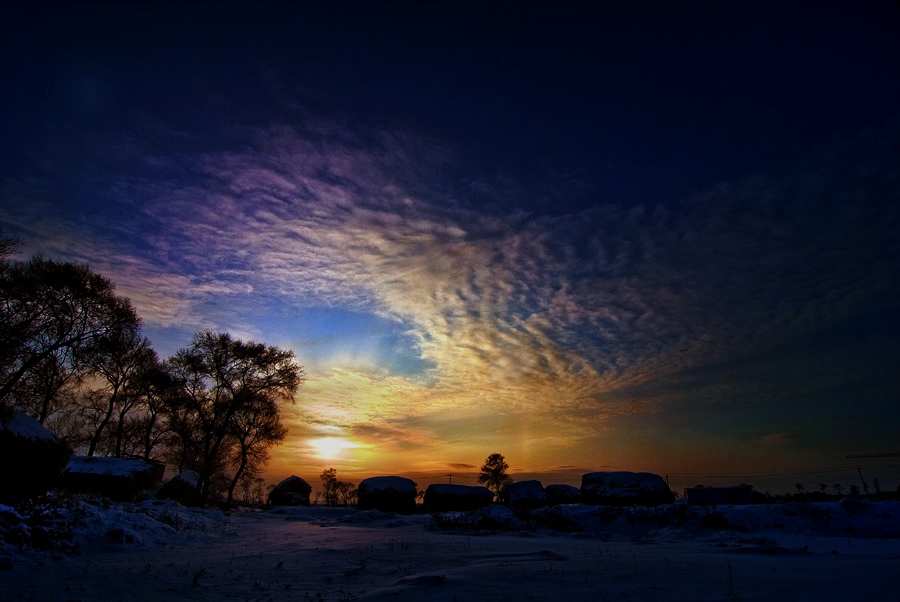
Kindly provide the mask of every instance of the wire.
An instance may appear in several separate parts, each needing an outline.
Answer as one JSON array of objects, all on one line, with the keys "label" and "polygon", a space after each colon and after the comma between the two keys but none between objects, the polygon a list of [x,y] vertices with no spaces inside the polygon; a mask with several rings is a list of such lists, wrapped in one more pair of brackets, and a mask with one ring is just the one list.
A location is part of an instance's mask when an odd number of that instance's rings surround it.
[{"label": "wire", "polygon": [[803,472],[779,472],[757,473],[723,474],[668,474],[669,477],[682,478],[732,478],[765,476],[769,477],[778,476],[793,476],[834,473],[843,472],[856,472],[857,468],[845,468]]},{"label": "wire", "polygon": [[900,457],[900,452],[894,452],[890,453],[868,454],[850,454],[844,457],[847,459],[860,459],[883,458],[889,458]]}]

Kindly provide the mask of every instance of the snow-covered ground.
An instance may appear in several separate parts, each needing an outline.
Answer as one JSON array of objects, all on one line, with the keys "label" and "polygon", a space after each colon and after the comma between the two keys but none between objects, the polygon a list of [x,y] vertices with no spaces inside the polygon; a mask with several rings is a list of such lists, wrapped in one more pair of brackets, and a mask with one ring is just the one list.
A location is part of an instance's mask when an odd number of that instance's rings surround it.
[{"label": "snow-covered ground", "polygon": [[[68,543],[52,538],[44,551],[18,545],[14,541],[42,542],[39,525],[23,525],[11,508],[0,507],[0,577],[0,600],[123,600],[129,602],[171,600],[301,600],[496,601],[559,600],[635,601],[642,600],[837,600],[900,601],[900,502],[871,502],[849,499],[834,503],[702,508],[678,506],[628,510],[568,505],[534,512],[524,523],[499,506],[475,515],[444,514],[439,528],[431,514],[397,515],[343,508],[303,507],[229,513],[185,508],[173,502],[148,501],[138,504],[88,503],[83,499],[66,502],[65,508],[44,508],[42,521],[49,529],[72,530]],[[506,523],[505,530],[484,529]]]}]

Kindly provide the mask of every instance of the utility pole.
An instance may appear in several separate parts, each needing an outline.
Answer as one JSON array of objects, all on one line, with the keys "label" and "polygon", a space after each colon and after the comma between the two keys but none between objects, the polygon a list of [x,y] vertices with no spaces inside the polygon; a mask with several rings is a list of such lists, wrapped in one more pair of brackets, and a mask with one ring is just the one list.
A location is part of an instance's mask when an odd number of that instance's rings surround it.
[{"label": "utility pole", "polygon": [[868,486],[862,475],[860,467],[857,464],[857,470],[863,486],[863,488],[865,495],[869,495]]},{"label": "utility pole", "polygon": [[[900,452],[889,452],[891,453],[867,454],[849,454],[844,458],[849,459],[876,458],[881,458],[900,457]],[[856,466],[866,496],[869,493],[867,484],[862,475],[859,465]]]},{"label": "utility pole", "polygon": [[454,476],[452,473],[447,475],[449,478],[449,484],[452,484],[452,477]]}]

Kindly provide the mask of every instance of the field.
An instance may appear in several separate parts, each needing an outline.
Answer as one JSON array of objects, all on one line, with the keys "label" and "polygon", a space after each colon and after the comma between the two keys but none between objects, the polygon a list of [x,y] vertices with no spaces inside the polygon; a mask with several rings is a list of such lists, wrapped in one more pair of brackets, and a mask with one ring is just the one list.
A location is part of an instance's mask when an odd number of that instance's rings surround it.
[{"label": "field", "polygon": [[[152,501],[132,505],[73,499],[45,512],[44,527],[15,522],[21,517],[9,508],[0,507],[5,542],[0,549],[0,600],[121,600],[129,602],[169,600],[303,601],[392,600],[417,602],[563,600],[629,601],[672,600],[698,601],[713,600],[900,600],[895,576],[900,572],[900,503],[847,499],[840,502],[705,508],[616,509],[564,506],[515,519],[504,507],[477,515],[398,515],[344,508],[307,507],[221,512]],[[56,531],[41,551],[12,543],[17,528],[38,542],[38,531]]]}]

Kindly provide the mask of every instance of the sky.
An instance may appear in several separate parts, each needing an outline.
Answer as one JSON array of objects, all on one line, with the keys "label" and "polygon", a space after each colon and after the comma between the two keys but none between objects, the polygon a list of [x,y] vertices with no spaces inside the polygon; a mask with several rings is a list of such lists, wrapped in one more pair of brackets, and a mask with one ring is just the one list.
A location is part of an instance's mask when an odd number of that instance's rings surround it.
[{"label": "sky", "polygon": [[267,477],[297,474],[314,483],[327,466],[350,480],[376,474],[414,475],[423,485],[452,473],[468,483],[489,453],[503,453],[514,476],[577,484],[583,471],[644,470],[670,475],[682,485],[855,481],[857,464],[883,482],[900,481],[898,460],[848,460],[845,455],[900,452],[899,323],[900,11],[895,3],[445,2],[289,2],[285,3],[2,3],[0,16],[0,228],[22,240],[21,254],[88,263],[131,299],[158,354],[168,358],[205,328],[291,349],[308,376],[293,404],[283,408],[290,435],[273,454]]}]

